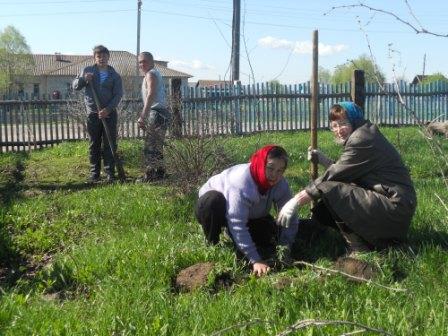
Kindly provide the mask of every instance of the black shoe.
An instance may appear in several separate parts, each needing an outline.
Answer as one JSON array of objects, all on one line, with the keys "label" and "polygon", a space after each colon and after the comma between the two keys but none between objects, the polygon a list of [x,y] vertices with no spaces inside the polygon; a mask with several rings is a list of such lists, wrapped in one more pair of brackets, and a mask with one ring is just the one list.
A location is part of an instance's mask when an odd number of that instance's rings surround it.
[{"label": "black shoe", "polygon": [[90,184],[94,184],[99,182],[100,180],[98,175],[91,175],[86,182],[86,183]]}]

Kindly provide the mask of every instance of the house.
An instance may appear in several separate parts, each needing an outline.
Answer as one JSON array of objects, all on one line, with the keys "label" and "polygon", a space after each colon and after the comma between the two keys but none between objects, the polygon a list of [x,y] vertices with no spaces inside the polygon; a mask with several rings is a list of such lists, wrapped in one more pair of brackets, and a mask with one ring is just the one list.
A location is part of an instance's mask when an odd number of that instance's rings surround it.
[{"label": "house", "polygon": [[416,75],[412,81],[411,84],[418,84],[425,80],[425,79],[429,77],[428,75]]},{"label": "house", "polygon": [[216,86],[218,87],[228,85],[228,86],[232,85],[232,81],[216,80],[198,80],[196,83],[196,87],[199,88],[212,88]]},{"label": "house", "polygon": [[411,83],[412,84],[419,84],[424,82],[426,83],[430,82],[434,82],[439,81],[448,82],[448,78],[443,75],[442,73],[438,72],[439,73],[434,73],[430,75],[416,75]]},{"label": "house", "polygon": [[[35,65],[32,74],[21,79],[17,79],[18,94],[23,96],[38,97],[42,96],[65,97],[70,93],[73,79],[80,74],[83,68],[94,63],[94,59],[92,55],[65,55],[58,53],[53,54],[32,54]],[[126,51],[110,51],[110,57],[109,64],[122,76],[125,95],[133,97],[139,96],[141,83],[143,77],[139,72],[137,75],[137,56]],[[191,75],[169,68],[166,61],[155,60],[155,68],[159,70],[165,82],[165,86],[170,93],[173,86],[187,86]]]},{"label": "house", "polygon": [[190,87],[194,87],[196,90],[196,92],[200,92],[200,94],[206,97],[217,97],[228,96],[232,93],[230,87],[234,87],[232,81],[216,80],[199,80],[195,83],[189,83]]}]

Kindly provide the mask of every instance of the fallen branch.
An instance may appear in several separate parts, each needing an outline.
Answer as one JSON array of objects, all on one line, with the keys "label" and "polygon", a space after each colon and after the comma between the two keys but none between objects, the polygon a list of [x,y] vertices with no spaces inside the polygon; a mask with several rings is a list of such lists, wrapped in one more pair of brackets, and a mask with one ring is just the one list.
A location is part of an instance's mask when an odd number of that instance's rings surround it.
[{"label": "fallen branch", "polygon": [[386,289],[399,292],[406,292],[407,290],[405,289],[388,287],[372,281],[371,280],[360,277],[354,276],[344,272],[332,269],[330,269],[318,266],[315,265],[307,262],[301,261],[297,261],[292,264],[295,265],[302,265],[315,269],[326,271],[328,272],[342,275],[351,279],[364,282]]},{"label": "fallen branch", "polygon": [[[380,334],[392,336],[390,333],[381,329],[374,328],[355,322],[340,320],[322,320],[309,319],[305,320],[298,321],[291,326],[287,329],[276,335],[277,336],[283,336],[288,335],[300,329],[306,328],[310,326],[319,326],[334,325],[338,324],[356,326],[364,329],[367,331],[375,332]],[[354,333],[348,333],[342,335],[349,335]],[[356,331],[357,333],[362,331]]]},{"label": "fallen branch", "polygon": [[448,210],[448,208],[446,204],[442,199],[436,192],[435,195],[439,200],[445,209],[447,212]]},{"label": "fallen branch", "polygon": [[260,318],[257,318],[253,319],[243,323],[241,323],[227,327],[218,331],[216,331],[209,336],[216,336],[221,335],[229,331],[230,330],[238,328],[242,328],[250,325],[257,324],[261,324],[272,323],[272,321],[259,319]]}]

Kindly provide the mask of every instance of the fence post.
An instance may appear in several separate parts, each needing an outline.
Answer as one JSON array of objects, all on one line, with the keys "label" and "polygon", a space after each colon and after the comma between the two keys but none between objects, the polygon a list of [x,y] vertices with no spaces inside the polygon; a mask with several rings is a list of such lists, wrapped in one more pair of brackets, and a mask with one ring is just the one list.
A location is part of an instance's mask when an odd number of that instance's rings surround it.
[{"label": "fence post", "polygon": [[353,102],[359,106],[364,110],[365,106],[365,100],[366,96],[365,91],[365,80],[364,71],[362,70],[354,70],[353,75],[352,73],[351,90],[351,98]]},{"label": "fence post", "polygon": [[171,85],[172,85],[171,99],[172,103],[172,133],[175,138],[180,138],[182,134],[182,120],[180,111],[181,109],[181,103],[182,99],[181,94],[181,79],[177,78],[172,79]]}]

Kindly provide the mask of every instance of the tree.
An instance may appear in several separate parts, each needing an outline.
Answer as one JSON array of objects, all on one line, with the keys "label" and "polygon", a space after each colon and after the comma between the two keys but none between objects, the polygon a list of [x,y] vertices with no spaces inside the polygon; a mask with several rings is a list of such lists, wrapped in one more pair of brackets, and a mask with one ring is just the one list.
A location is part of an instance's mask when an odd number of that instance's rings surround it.
[{"label": "tree", "polygon": [[331,71],[321,66],[319,66],[318,69],[318,79],[319,83],[323,84],[327,84],[332,82],[332,75]]},{"label": "tree", "polygon": [[367,83],[383,83],[385,79],[385,75],[383,73],[379,68],[367,55],[362,55],[355,59],[348,61],[341,65],[336,66],[336,68],[332,77],[332,83],[337,84],[345,83],[350,81],[354,70],[364,70],[365,74],[365,79]]},{"label": "tree", "polygon": [[26,76],[32,68],[33,64],[33,59],[31,55],[31,51],[24,38],[17,29],[12,26],[7,26],[0,34],[0,91],[4,91],[11,93],[15,85],[17,85],[18,78]]}]

